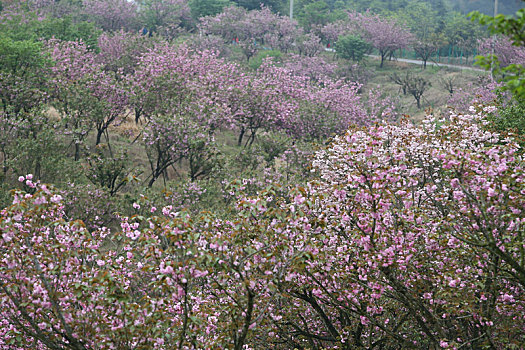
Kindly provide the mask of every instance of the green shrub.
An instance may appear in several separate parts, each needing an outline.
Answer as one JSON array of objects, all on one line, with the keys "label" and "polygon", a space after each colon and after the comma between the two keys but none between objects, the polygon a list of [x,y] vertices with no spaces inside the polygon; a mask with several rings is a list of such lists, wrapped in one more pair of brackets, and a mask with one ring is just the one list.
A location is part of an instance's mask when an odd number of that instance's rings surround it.
[{"label": "green shrub", "polygon": [[354,35],[346,35],[339,38],[336,44],[337,55],[342,58],[355,61],[359,61],[363,59],[364,55],[369,51],[370,45],[358,36]]},{"label": "green shrub", "polygon": [[260,51],[254,56],[250,59],[249,64],[250,67],[255,70],[259,68],[262,64],[263,60],[269,57],[271,57],[276,61],[280,61],[282,55],[281,51],[277,50],[263,50],[261,51]]}]

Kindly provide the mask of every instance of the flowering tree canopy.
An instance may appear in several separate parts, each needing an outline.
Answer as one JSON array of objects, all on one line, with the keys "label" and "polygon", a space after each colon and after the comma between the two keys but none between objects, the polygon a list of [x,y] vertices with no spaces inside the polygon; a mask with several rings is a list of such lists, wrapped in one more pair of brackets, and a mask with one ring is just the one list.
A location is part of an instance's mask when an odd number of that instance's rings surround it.
[{"label": "flowering tree canopy", "polygon": [[408,47],[413,40],[413,36],[407,28],[397,23],[395,19],[383,18],[378,15],[373,15],[367,12],[368,13],[349,13],[349,18],[352,25],[356,29],[358,33],[361,33],[362,37],[378,50],[381,57],[380,67],[382,67],[385,59],[389,54],[396,50]]},{"label": "flowering tree canopy", "polygon": [[493,54],[497,57],[499,66],[503,68],[513,64],[525,65],[525,48],[522,46],[515,46],[511,40],[503,36],[499,36],[497,37],[493,37],[489,39],[478,40],[479,50],[480,55],[485,55],[485,56]]},{"label": "flowering tree canopy", "polygon": [[207,34],[217,35],[223,37],[226,43],[230,43],[234,42],[240,46],[248,60],[260,49],[264,47],[279,49],[286,52],[292,48],[296,38],[303,32],[297,27],[297,23],[287,17],[277,15],[273,13],[266,7],[259,10],[248,11],[242,8],[232,6],[227,8],[221,13],[213,17],[205,17],[200,19],[200,27],[204,35]]},{"label": "flowering tree canopy", "polygon": [[107,31],[115,31],[123,29],[132,30],[138,30],[138,11],[136,3],[125,0],[83,0],[84,11],[88,16],[88,17],[96,23],[101,28]]},{"label": "flowering tree canopy", "polygon": [[[482,113],[473,115],[455,115],[444,121],[429,117],[420,126],[383,124],[364,129],[353,129],[316,155],[312,166],[319,179],[287,192],[271,186],[253,198],[238,192],[238,202],[230,220],[207,213],[192,216],[169,207],[148,209],[153,213],[149,219],[139,215],[121,218],[121,229],[112,232],[104,228],[87,231],[82,222],[64,217],[62,199],[51,187],[35,183],[30,175],[20,178],[28,192],[16,191],[13,204],[0,213],[0,282],[1,346],[41,349],[66,346],[77,349],[110,348],[261,348],[351,348],[379,345],[409,348],[518,347],[525,341],[525,279],[523,225],[525,174],[520,148],[512,139],[487,131]],[[107,245],[106,236],[116,243]]]}]

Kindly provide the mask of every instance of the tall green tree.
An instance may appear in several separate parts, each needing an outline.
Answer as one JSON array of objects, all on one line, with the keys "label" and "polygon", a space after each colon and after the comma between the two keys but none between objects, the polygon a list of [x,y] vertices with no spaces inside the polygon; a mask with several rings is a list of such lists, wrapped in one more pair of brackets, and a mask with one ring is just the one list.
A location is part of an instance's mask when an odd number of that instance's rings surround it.
[{"label": "tall green tree", "polygon": [[226,7],[231,5],[231,2],[228,0],[190,0],[189,5],[191,10],[191,14],[194,19],[198,19],[205,16],[213,16],[221,12]]},{"label": "tall green tree", "polygon": [[318,28],[323,26],[330,21],[330,9],[327,3],[322,0],[312,2],[305,5],[298,11],[298,20],[301,25],[306,28]]},{"label": "tall green tree", "polygon": [[31,40],[19,41],[15,41],[8,37],[1,37],[0,43],[0,111],[9,114],[14,113],[27,112],[42,102],[45,97],[46,83],[46,71],[49,62],[41,52],[41,44]]},{"label": "tall green tree", "polygon": [[451,45],[455,45],[461,48],[463,55],[467,58],[474,53],[474,51],[477,47],[477,41],[485,35],[484,30],[480,25],[469,20],[463,14],[456,12],[452,12],[447,19],[444,29],[444,33],[448,41]]},{"label": "tall green tree", "polygon": [[393,14],[400,23],[405,23],[413,34],[419,39],[423,39],[436,32],[439,26],[438,18],[438,14],[429,3],[418,1],[412,1],[403,8],[398,10]]},{"label": "tall green tree", "polygon": [[280,0],[231,0],[236,4],[241,7],[243,7],[249,10],[253,10],[260,9],[261,5],[267,7],[271,8],[275,12],[283,12],[286,8],[288,4],[288,0],[284,2]]}]

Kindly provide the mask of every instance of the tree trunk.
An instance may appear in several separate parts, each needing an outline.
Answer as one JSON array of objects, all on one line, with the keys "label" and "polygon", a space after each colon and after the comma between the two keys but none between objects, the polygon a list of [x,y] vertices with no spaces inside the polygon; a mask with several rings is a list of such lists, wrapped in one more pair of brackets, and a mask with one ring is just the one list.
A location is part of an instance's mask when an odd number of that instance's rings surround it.
[{"label": "tree trunk", "polygon": [[2,165],[3,177],[4,180],[7,179],[7,174],[8,170],[7,165],[7,154],[5,150],[5,145],[3,148],[2,146],[3,161]]},{"label": "tree trunk", "polygon": [[78,161],[80,157],[80,144],[76,142],[75,143],[75,161]]},{"label": "tree trunk", "polygon": [[152,174],[152,178],[150,180],[148,184],[148,186],[150,189],[158,177],[158,175],[154,174]]},{"label": "tree trunk", "polygon": [[242,146],[242,142],[245,132],[246,131],[244,127],[241,127],[240,133],[238,139],[238,144],[237,144],[239,147]]},{"label": "tree trunk", "polygon": [[104,132],[104,129],[97,129],[96,144],[94,145],[99,145],[101,142],[101,138]]}]

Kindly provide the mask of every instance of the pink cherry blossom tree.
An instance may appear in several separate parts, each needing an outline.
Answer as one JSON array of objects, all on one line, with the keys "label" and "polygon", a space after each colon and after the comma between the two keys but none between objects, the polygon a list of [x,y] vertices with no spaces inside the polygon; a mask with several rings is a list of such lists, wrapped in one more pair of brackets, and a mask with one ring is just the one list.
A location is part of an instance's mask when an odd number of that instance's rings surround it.
[{"label": "pink cherry blossom tree", "polygon": [[487,56],[493,54],[497,57],[500,67],[506,67],[511,64],[518,64],[525,65],[525,50],[523,47],[517,46],[512,45],[512,41],[507,38],[503,36],[499,36],[499,37],[487,39],[482,39],[478,40],[479,52],[480,55]]},{"label": "pink cherry blossom tree", "polygon": [[272,48],[281,50],[285,52],[291,50],[296,39],[302,32],[297,26],[296,22],[286,17],[274,14],[266,7],[259,10],[248,11],[242,8],[232,6],[227,8],[221,13],[213,17],[204,17],[200,19],[199,28],[203,34],[211,34],[220,36],[224,38],[225,43],[234,43],[240,46],[248,60],[259,50],[264,47]]},{"label": "pink cherry blossom tree", "polygon": [[96,62],[102,64],[104,70],[113,72],[119,75],[124,75],[133,73],[137,66],[139,59],[149,48],[153,47],[155,41],[154,39],[120,30],[113,33],[102,33],[98,39],[98,47],[100,51],[96,57]]},{"label": "pink cherry blossom tree", "polygon": [[183,158],[190,163],[190,176],[192,180],[208,172],[216,153],[213,143],[213,135],[221,127],[228,127],[233,124],[229,106],[224,97],[232,87],[238,67],[219,58],[211,52],[193,52],[185,47],[175,48],[166,43],[158,43],[155,48],[141,56],[136,71],[126,77],[131,105],[135,110],[136,119],[143,117],[146,123],[143,136],[148,152],[152,172],[149,182],[150,187],[170,167]]},{"label": "pink cherry blossom tree", "polygon": [[486,79],[482,79],[476,84],[470,83],[464,88],[459,88],[454,91],[447,102],[448,106],[453,108],[458,113],[468,113],[471,106],[486,105],[507,104],[510,97],[507,93],[499,92],[498,91],[503,85],[500,83],[493,81],[489,81]]},{"label": "pink cherry blossom tree", "polygon": [[299,37],[296,42],[296,49],[300,55],[304,55],[310,57],[317,56],[324,48],[321,43],[321,39],[316,35],[312,33],[308,33]]},{"label": "pink cherry blossom tree", "polygon": [[378,15],[373,15],[368,12],[366,13],[349,13],[349,18],[352,25],[362,36],[367,41],[376,49],[378,50],[381,58],[380,68],[381,66],[382,68],[385,58],[396,50],[408,47],[414,39],[414,37],[406,27],[396,22],[396,20],[392,18],[383,18]]},{"label": "pink cherry blossom tree", "polygon": [[120,121],[126,110],[128,103],[128,98],[123,86],[116,79],[114,72],[103,70],[102,64],[97,62],[96,54],[88,49],[82,42],[63,42],[52,40],[48,43],[50,55],[54,62],[51,76],[53,89],[54,105],[64,116],[64,121],[66,125],[66,132],[72,134],[75,147],[75,159],[78,160],[80,156],[80,146],[92,129],[96,130],[96,145],[102,142],[102,137],[106,135],[106,140],[109,144],[108,128]]},{"label": "pink cherry blossom tree", "polygon": [[305,216],[314,218],[309,227],[294,232],[287,257],[296,257],[297,269],[285,273],[279,289],[287,293],[280,305],[291,305],[271,310],[269,321],[273,330],[264,329],[259,336],[267,342],[284,343],[291,347],[309,346],[350,348],[367,344],[402,345],[408,348],[434,347],[453,348],[491,344],[497,348],[522,343],[524,322],[520,316],[524,307],[525,270],[523,266],[523,239],[518,226],[523,208],[520,192],[524,182],[519,147],[515,142],[486,131],[484,118],[479,115],[454,115],[449,122],[428,117],[420,127],[407,122],[400,125],[379,125],[366,130],[350,130],[345,137],[338,137],[328,150],[318,152],[313,165],[321,179],[304,188],[298,188],[289,205],[296,220],[289,219],[292,227]]},{"label": "pink cherry blossom tree", "polygon": [[312,57],[295,54],[289,54],[284,58],[283,66],[294,74],[299,75],[307,76],[314,80],[319,81],[325,79],[326,77],[335,78],[338,76],[338,66],[336,62],[332,62],[321,56],[312,56]]},{"label": "pink cherry blossom tree", "polygon": [[117,31],[122,29],[131,30],[138,30],[138,9],[136,4],[137,3],[125,0],[83,0],[84,13],[101,28],[107,31]]}]

